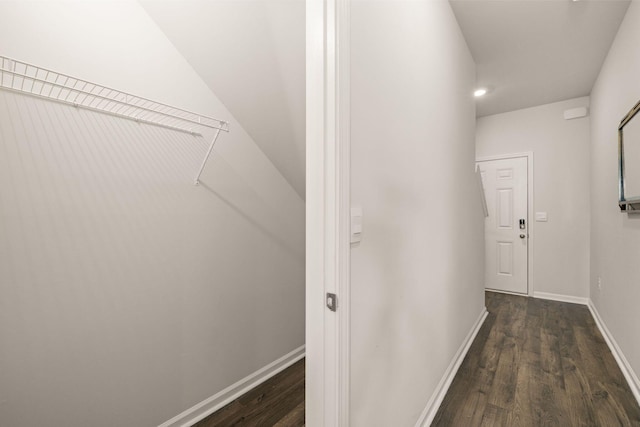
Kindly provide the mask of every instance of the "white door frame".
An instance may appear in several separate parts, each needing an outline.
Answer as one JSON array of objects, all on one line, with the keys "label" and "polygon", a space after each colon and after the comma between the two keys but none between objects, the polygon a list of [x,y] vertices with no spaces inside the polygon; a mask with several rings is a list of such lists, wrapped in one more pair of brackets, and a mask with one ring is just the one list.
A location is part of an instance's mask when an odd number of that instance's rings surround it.
[{"label": "white door frame", "polygon": [[[349,422],[349,352],[350,237],[350,175],[349,32],[349,0],[307,0],[306,6],[306,250],[306,425],[310,427],[327,426],[347,427]],[[327,292],[337,295],[337,311],[331,311],[326,305]]]},{"label": "white door frame", "polygon": [[527,210],[528,218],[528,251],[527,268],[528,272],[527,277],[527,293],[529,297],[534,297],[534,272],[533,274],[535,232],[534,199],[534,154],[531,150],[527,152],[498,155],[476,157],[476,162],[508,159],[517,158],[527,158],[527,164],[528,174],[527,178],[528,206]]}]

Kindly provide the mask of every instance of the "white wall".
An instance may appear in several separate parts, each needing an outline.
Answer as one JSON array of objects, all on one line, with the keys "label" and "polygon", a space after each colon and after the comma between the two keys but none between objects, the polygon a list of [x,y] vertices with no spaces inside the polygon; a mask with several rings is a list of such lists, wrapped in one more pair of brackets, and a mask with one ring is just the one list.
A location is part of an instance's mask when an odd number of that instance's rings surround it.
[{"label": "white wall", "polygon": [[223,134],[198,188],[191,184],[208,144],[169,131],[100,116],[103,133],[95,139],[76,120],[89,114],[5,93],[2,99],[0,209],[0,426],[157,425],[304,344],[304,202],[136,2],[0,2],[0,53],[154,99],[230,120],[232,133]]},{"label": "white wall", "polygon": [[475,151],[474,138],[475,107],[472,95],[475,73],[474,63],[448,3],[443,1],[427,2],[361,1],[352,3],[352,82],[352,204],[364,208],[363,242],[352,249],[351,413],[353,426],[409,426],[415,424],[460,346],[484,308],[483,282],[484,262],[483,218],[474,168]]},{"label": "white wall", "polygon": [[[638,283],[640,275],[640,263],[637,258],[640,253],[640,218],[621,213],[618,208],[617,127],[620,121],[640,98],[640,4],[632,1],[591,94],[591,167],[592,171],[591,188],[591,263],[590,296],[602,318],[636,374],[640,373],[640,342],[638,338],[640,287]],[[597,288],[597,277],[602,279],[602,291]]]},{"label": "white wall", "polygon": [[142,5],[175,46],[240,122],[258,145],[303,198],[305,190],[305,0],[191,0],[169,1],[143,0]]},{"label": "white wall", "polygon": [[529,219],[530,232],[533,249],[533,291],[585,298],[588,294],[590,228],[589,197],[590,167],[589,152],[590,122],[589,118],[565,120],[563,116],[564,110],[589,105],[589,97],[583,97],[570,100],[479,118],[477,122],[476,139],[478,157],[525,152],[530,151],[534,153],[534,211],[547,212],[549,222],[535,222],[533,217]]}]

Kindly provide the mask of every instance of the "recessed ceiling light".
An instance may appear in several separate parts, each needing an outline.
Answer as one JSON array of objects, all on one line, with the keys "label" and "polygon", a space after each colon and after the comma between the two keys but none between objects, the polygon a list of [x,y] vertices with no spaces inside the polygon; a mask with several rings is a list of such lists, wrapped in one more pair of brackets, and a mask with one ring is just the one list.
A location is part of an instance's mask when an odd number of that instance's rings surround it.
[{"label": "recessed ceiling light", "polygon": [[483,88],[480,88],[474,91],[474,96],[476,97],[480,97],[486,94],[487,93],[487,89]]}]

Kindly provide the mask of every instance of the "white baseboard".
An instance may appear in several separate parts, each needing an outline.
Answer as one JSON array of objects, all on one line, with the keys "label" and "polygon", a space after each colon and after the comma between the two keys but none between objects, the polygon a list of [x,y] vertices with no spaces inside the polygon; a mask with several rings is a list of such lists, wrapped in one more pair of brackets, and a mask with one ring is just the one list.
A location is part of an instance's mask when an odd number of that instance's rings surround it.
[{"label": "white baseboard", "polygon": [[484,307],[479,317],[455,355],[436,389],[416,423],[416,427],[426,427],[430,426],[455,376],[469,349],[489,313]]},{"label": "white baseboard", "polygon": [[526,293],[510,292],[509,291],[499,290],[488,288],[485,287],[485,292],[489,292],[502,294],[518,296],[522,296],[525,297],[530,296]]},{"label": "white baseboard", "polygon": [[620,368],[634,396],[640,405],[640,380],[634,371],[617,343],[603,321],[591,299],[589,299],[588,304],[589,309],[597,325]]},{"label": "white baseboard", "polygon": [[565,295],[549,293],[541,292],[534,292],[533,296],[534,298],[550,300],[571,303],[584,305],[588,305],[589,298],[584,297],[580,297]]},{"label": "white baseboard", "polygon": [[257,386],[295,363],[305,356],[305,346],[303,345],[275,361],[210,397],[160,425],[159,427],[189,427],[200,421]]}]

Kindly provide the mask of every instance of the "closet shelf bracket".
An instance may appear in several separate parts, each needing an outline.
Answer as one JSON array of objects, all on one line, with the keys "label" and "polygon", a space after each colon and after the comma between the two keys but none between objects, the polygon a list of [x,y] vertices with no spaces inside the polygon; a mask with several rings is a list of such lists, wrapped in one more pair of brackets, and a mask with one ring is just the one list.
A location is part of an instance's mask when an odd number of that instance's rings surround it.
[{"label": "closet shelf bracket", "polygon": [[221,129],[217,129],[214,135],[204,159],[198,172],[194,182],[194,185],[199,185],[200,183],[200,177],[212,152]]}]

